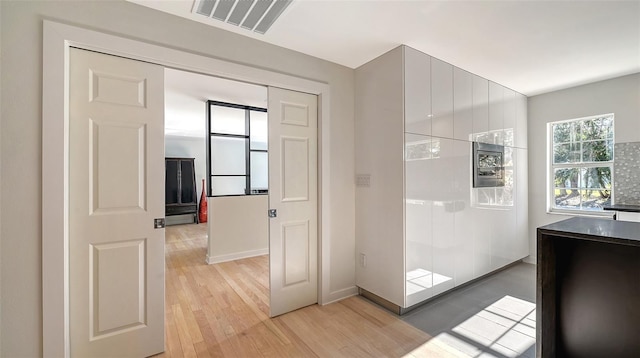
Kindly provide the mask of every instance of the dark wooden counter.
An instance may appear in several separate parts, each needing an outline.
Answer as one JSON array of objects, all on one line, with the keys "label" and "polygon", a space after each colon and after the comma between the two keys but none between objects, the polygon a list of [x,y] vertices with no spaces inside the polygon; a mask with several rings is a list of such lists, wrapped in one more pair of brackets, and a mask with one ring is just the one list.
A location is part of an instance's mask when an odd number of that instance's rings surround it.
[{"label": "dark wooden counter", "polygon": [[640,357],[640,223],[578,217],[537,228],[537,357]]},{"label": "dark wooden counter", "polygon": [[616,205],[611,205],[603,206],[603,210],[610,211],[631,212],[633,212],[640,213],[640,205],[614,204]]}]

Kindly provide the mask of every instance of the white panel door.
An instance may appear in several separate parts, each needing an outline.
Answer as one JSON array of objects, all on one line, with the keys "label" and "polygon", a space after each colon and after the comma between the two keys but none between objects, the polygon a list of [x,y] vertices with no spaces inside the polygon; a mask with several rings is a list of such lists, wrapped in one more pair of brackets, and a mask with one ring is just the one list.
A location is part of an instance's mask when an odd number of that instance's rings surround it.
[{"label": "white panel door", "polygon": [[455,190],[452,174],[456,172],[455,140],[432,137],[432,149],[439,148],[433,155],[432,159],[427,161],[429,163],[428,176],[429,180],[428,197],[432,205],[432,248],[433,294],[437,295],[454,287],[456,250],[455,233],[455,211],[460,199]]},{"label": "white panel door", "polygon": [[277,211],[277,216],[271,218],[269,227],[270,235],[270,312],[273,317],[317,302],[317,112],[317,96],[277,88],[269,87],[268,97],[269,131],[269,199],[270,209]]},{"label": "white panel door", "polygon": [[434,137],[412,134],[405,134],[405,220],[405,274],[406,278],[405,289],[405,307],[411,306],[434,296],[433,249],[433,230],[432,213],[434,204],[432,198],[432,189],[436,187],[435,181],[431,174],[433,169],[432,164],[434,160],[434,156],[439,157],[440,144],[438,139],[434,140]]},{"label": "white panel door", "polygon": [[516,120],[514,140],[515,142],[515,146],[521,148],[527,148],[527,97],[519,93],[516,93]]},{"label": "white panel door", "polygon": [[454,107],[453,120],[454,124],[453,133],[453,138],[464,141],[470,141],[473,130],[473,74],[459,68],[455,67],[453,69],[453,99]]},{"label": "white panel door", "polygon": [[515,168],[514,177],[515,195],[514,197],[516,213],[516,228],[514,242],[514,247],[511,258],[515,260],[529,256],[529,242],[528,197],[528,149],[514,148],[514,164]]},{"label": "white panel door", "polygon": [[517,116],[516,107],[516,92],[508,88],[503,87],[503,135],[504,145],[514,147],[515,145],[516,116]]},{"label": "white panel door", "polygon": [[144,357],[164,351],[164,229],[154,229],[154,218],[164,218],[164,69],[160,66],[71,48],[69,84],[69,225],[70,339],[71,357]]},{"label": "white panel door", "polygon": [[475,234],[474,225],[474,213],[471,202],[472,179],[471,160],[471,142],[467,141],[454,141],[454,155],[451,160],[453,165],[452,172],[454,176],[453,180],[455,200],[453,208],[454,216],[454,239],[456,247],[455,252],[455,285],[458,286],[467,282],[474,278],[474,238]]},{"label": "white panel door", "polygon": [[514,253],[518,235],[516,230],[517,228],[516,201],[514,195],[516,195],[515,178],[515,164],[517,152],[511,147],[504,147],[504,155],[503,159],[505,182],[504,186],[488,189],[495,189],[495,195],[493,199],[491,218],[492,231],[491,240],[491,271],[505,266],[522,257],[515,258]]},{"label": "white panel door", "polygon": [[421,52],[404,45],[404,102],[405,132],[410,133],[427,135],[431,135],[432,120],[431,95],[431,57]]},{"label": "white panel door", "polygon": [[453,138],[454,131],[453,118],[453,106],[454,108],[453,97],[454,93],[453,86],[453,66],[450,64],[435,58],[431,59],[431,85],[432,107],[432,125],[431,132],[433,136],[448,138]]},{"label": "white panel door", "polygon": [[492,143],[494,142],[488,138],[489,125],[489,87],[488,80],[476,75],[473,75],[473,92],[472,96],[473,110],[473,136],[472,134],[473,141]]},{"label": "white panel door", "polygon": [[489,138],[488,142],[493,144],[504,145],[504,130],[503,132],[504,124],[504,87],[494,82],[489,81]]}]

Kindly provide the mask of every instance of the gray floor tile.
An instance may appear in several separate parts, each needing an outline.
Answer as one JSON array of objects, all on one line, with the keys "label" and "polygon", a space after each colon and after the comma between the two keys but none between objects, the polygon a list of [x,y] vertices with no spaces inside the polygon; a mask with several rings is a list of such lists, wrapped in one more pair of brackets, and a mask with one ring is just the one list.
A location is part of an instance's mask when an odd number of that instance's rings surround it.
[{"label": "gray floor tile", "polygon": [[[536,272],[535,265],[520,263],[462,288],[446,294],[426,303],[400,318],[432,336],[450,336],[477,347],[480,352],[484,352],[485,356],[522,357],[535,357],[534,338],[530,337],[531,326],[535,327],[535,322],[530,321],[535,318],[535,311],[531,312],[531,303],[535,304]],[[484,322],[487,317],[494,317],[493,323],[508,326],[512,322],[511,328],[503,333],[496,329],[497,338],[483,332],[480,326],[473,331],[474,326]]]}]

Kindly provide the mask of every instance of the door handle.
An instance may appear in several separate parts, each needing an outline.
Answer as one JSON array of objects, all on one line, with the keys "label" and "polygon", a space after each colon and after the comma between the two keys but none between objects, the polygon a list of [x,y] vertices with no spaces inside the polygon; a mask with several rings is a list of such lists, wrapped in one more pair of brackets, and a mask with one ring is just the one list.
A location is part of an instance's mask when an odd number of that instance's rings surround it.
[{"label": "door handle", "polygon": [[165,218],[155,218],[154,221],[154,229],[166,228],[165,227]]},{"label": "door handle", "polygon": [[277,209],[269,209],[268,214],[269,218],[273,218],[277,217]]}]

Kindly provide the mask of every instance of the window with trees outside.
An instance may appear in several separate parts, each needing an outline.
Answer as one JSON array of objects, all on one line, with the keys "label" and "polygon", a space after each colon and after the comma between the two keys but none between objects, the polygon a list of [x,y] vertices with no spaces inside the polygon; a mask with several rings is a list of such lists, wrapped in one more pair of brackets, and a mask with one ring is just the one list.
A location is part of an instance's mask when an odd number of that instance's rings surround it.
[{"label": "window with trees outside", "polygon": [[614,156],[614,114],[601,115],[553,123],[549,123],[549,131],[551,146],[551,169],[550,173],[551,189],[551,211],[599,211],[605,205],[611,204],[613,180],[612,179]]}]

